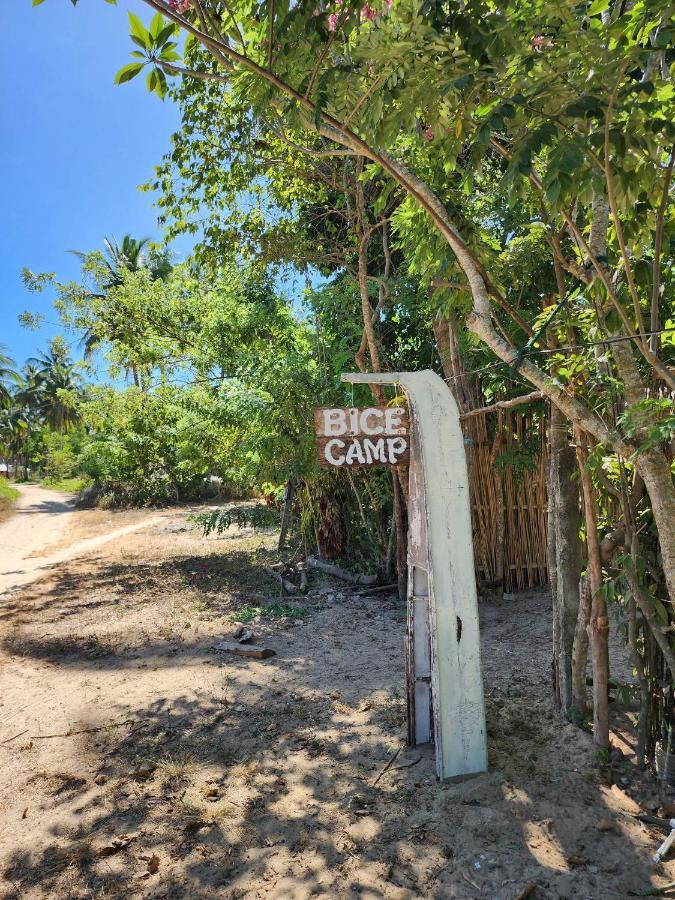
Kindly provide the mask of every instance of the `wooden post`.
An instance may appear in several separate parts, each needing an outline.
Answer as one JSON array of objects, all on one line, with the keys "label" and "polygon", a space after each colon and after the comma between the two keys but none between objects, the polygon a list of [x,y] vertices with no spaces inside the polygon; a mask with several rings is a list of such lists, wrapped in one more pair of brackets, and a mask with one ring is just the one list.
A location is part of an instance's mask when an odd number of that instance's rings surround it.
[{"label": "wooden post", "polygon": [[396,468],[392,468],[392,479],[393,493],[394,515],[396,535],[396,570],[399,600],[405,601],[406,597],[407,568],[406,561],[406,545],[403,516],[401,492],[399,482],[399,477]]},{"label": "wooden post", "polygon": [[[409,531],[408,550],[408,696],[415,695],[410,732],[416,740],[433,735],[438,778],[483,772],[487,769],[486,727],[480,656],[480,643],[466,457],[457,404],[441,378],[431,371],[342,375],[342,381],[372,384],[400,384],[408,399],[412,427],[408,516]],[[428,676],[424,671],[428,645]]]}]

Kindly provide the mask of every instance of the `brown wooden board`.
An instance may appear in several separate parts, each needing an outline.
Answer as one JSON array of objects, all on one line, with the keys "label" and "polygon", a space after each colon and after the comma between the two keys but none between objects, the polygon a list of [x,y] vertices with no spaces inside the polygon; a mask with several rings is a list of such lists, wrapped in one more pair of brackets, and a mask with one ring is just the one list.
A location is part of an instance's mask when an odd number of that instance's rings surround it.
[{"label": "brown wooden board", "polygon": [[409,423],[407,410],[402,407],[377,406],[358,408],[319,407],[314,409],[315,434],[319,437],[344,436],[406,436],[409,432]]},{"label": "brown wooden board", "polygon": [[410,438],[407,411],[401,407],[374,406],[359,408],[334,408],[326,407],[315,409],[314,414],[318,458],[320,466],[327,468],[349,468],[357,466],[382,465],[408,465],[410,460]]}]

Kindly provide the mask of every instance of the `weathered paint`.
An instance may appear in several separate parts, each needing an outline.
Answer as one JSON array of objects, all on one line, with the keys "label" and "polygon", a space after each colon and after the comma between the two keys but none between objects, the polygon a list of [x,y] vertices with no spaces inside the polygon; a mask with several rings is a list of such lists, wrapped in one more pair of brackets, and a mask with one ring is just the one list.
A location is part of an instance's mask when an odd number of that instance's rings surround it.
[{"label": "weathered paint", "polygon": [[[409,526],[409,622],[411,626],[407,647],[412,680],[408,685],[409,702],[414,702],[413,735],[423,737],[427,729],[428,699],[424,691],[425,641],[428,637],[430,653],[432,718],[437,772],[440,778],[482,772],[488,768],[484,702],[481,670],[477,597],[474,570],[468,479],[464,446],[457,405],[442,379],[431,371],[367,375],[357,374],[342,375],[344,381],[359,383],[399,384],[407,395],[412,423],[412,455],[410,473]],[[424,598],[420,585],[426,582],[428,598]]]},{"label": "weathered paint", "polygon": [[316,439],[319,464],[323,467],[347,467],[377,465],[407,465],[410,458],[410,442],[407,410],[400,407],[374,406],[362,408],[317,408],[314,412]]}]

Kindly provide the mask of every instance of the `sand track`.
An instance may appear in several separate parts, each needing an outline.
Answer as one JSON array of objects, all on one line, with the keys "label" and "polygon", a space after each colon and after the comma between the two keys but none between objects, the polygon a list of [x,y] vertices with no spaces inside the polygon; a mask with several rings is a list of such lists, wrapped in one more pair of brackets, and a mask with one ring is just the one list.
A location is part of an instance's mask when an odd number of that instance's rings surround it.
[{"label": "sand track", "polygon": [[30,583],[58,564],[85,553],[108,541],[132,532],[162,519],[161,515],[149,515],[142,520],[95,536],[57,546],[74,514],[72,495],[35,485],[18,485],[21,495],[16,512],[9,520],[0,526],[0,597]]}]

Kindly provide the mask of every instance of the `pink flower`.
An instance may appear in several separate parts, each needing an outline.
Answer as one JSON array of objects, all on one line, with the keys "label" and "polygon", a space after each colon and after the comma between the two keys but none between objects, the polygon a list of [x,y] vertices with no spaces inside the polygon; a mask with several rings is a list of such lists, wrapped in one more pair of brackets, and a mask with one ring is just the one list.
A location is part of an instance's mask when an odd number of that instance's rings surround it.
[{"label": "pink flower", "polygon": [[338,17],[338,13],[331,13],[328,18],[328,29],[330,32],[334,32],[336,28]]},{"label": "pink flower", "polygon": [[553,42],[543,35],[538,35],[533,38],[531,47],[536,51],[540,53],[543,49],[553,47]]},{"label": "pink flower", "polygon": [[191,0],[168,0],[169,5],[176,11],[181,14],[189,11],[191,4]]},{"label": "pink flower", "polygon": [[385,3],[387,7],[387,9],[391,9],[393,5],[393,0],[385,0]]},{"label": "pink flower", "polygon": [[366,19],[370,21],[374,21],[377,17],[377,12],[373,9],[372,9],[367,2],[362,9],[362,13]]},{"label": "pink flower", "polygon": [[435,138],[435,134],[432,128],[429,127],[424,130],[423,135],[423,136],[426,141],[431,141]]}]

